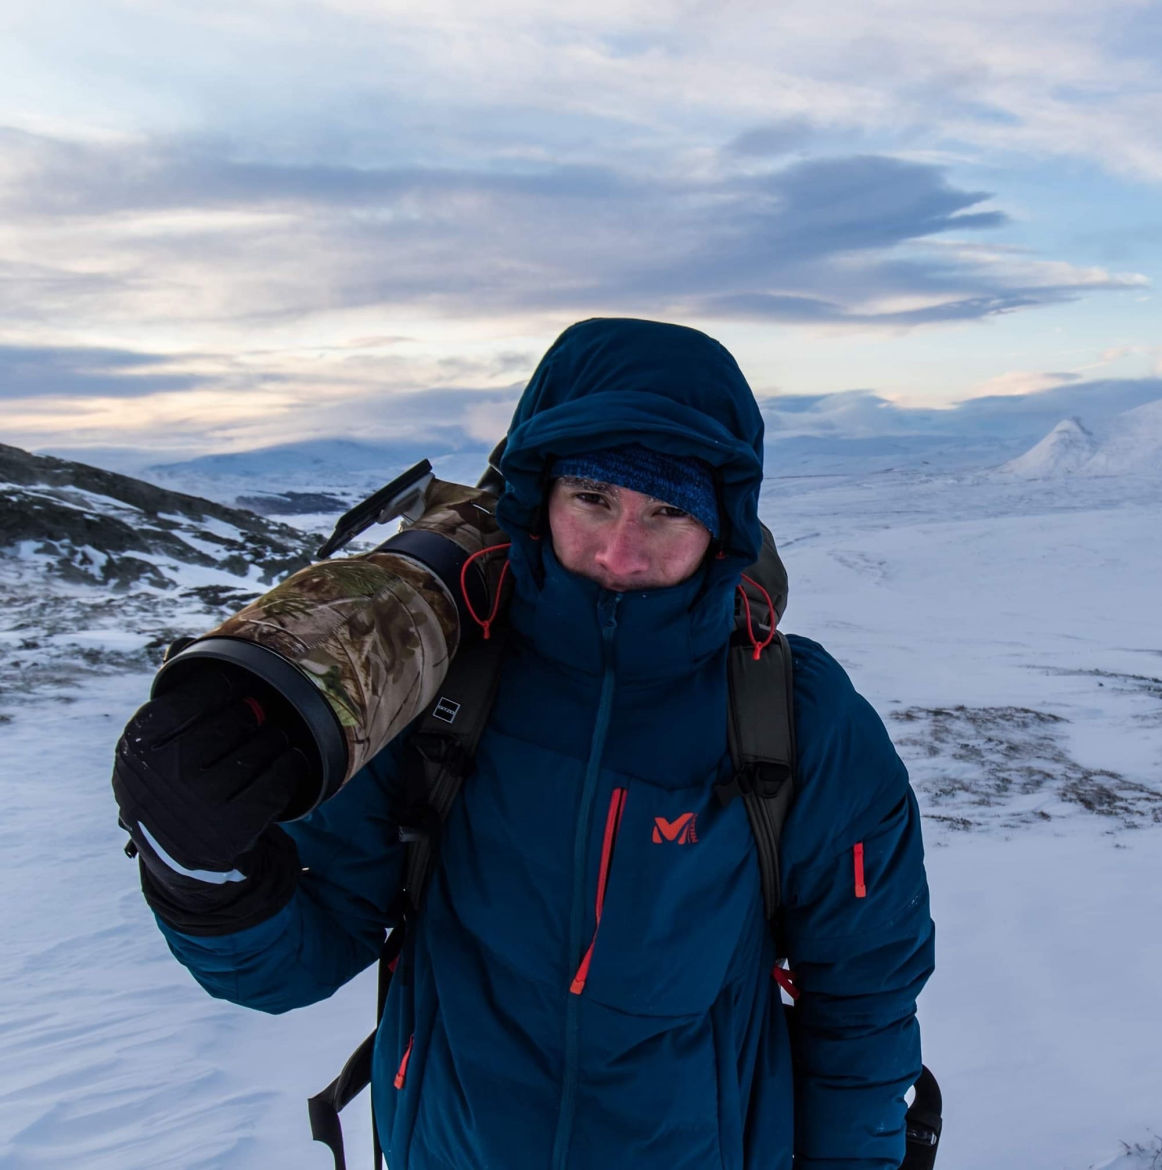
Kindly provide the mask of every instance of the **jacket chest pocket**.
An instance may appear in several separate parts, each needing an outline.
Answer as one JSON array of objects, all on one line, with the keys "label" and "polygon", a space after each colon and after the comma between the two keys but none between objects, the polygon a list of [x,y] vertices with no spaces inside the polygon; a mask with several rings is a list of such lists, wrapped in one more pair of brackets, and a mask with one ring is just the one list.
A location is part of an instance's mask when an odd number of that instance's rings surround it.
[{"label": "jacket chest pocket", "polygon": [[613,1008],[638,1015],[675,1016],[704,1013],[715,1000],[734,967],[753,958],[757,970],[764,926],[757,862],[745,809],[738,800],[723,808],[709,784],[668,790],[637,779],[612,791],[599,828],[601,845],[593,890],[594,927],[570,990]]}]

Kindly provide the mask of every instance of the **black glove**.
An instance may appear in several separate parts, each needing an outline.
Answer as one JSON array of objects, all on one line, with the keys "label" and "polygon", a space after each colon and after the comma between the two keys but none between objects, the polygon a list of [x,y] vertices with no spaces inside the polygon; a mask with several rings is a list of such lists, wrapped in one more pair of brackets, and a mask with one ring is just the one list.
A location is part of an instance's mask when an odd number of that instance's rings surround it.
[{"label": "black glove", "polygon": [[303,748],[292,742],[298,719],[273,691],[236,669],[206,665],[140,709],[130,721],[117,746],[112,782],[122,821],[141,859],[143,888],[152,907],[175,926],[193,933],[219,933],[261,920],[289,898],[298,869],[292,842],[271,824],[293,804],[297,789],[310,778],[311,765]]}]

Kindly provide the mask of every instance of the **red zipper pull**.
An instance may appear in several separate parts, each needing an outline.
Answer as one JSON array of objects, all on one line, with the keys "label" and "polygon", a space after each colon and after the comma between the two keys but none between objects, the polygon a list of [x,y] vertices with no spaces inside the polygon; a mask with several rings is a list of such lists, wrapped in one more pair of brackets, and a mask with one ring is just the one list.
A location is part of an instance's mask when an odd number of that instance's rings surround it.
[{"label": "red zipper pull", "polygon": [[405,1086],[408,1067],[414,1043],[414,1032],[409,1038],[408,1044],[402,1058],[396,1075],[393,1082],[394,1086],[397,1090],[402,1090]]},{"label": "red zipper pull", "polygon": [[862,842],[857,842],[853,848],[854,884],[856,898],[865,898],[867,894],[864,872],[864,847]]}]

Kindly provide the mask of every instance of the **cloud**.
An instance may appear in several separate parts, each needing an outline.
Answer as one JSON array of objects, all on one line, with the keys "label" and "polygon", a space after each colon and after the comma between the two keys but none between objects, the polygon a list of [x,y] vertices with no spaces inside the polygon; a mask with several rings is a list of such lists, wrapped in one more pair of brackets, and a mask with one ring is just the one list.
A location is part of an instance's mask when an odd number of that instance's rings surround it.
[{"label": "cloud", "polygon": [[853,390],[825,395],[769,397],[759,403],[767,426],[768,441],[775,442],[801,437],[856,438],[915,433],[918,425],[917,412],[896,406],[874,392],[866,390]]},{"label": "cloud", "polygon": [[204,384],[204,379],[192,373],[170,372],[167,368],[175,364],[175,359],[157,354],[107,348],[55,347],[0,345],[0,399],[103,395],[121,398],[192,389]]},{"label": "cloud", "polygon": [[759,294],[732,294],[703,302],[702,310],[712,316],[738,317],[794,323],[894,326],[904,327],[980,319],[1052,302],[1060,298],[1051,290],[1040,290],[1040,295],[1034,296],[1017,293],[1007,295],[946,300],[914,309],[876,312],[853,312],[835,304],[807,298],[796,298]]},{"label": "cloud", "polygon": [[449,199],[465,196],[552,198],[561,195],[584,199],[616,198],[629,192],[620,175],[600,166],[564,165],[530,171],[473,172],[464,169],[414,166],[383,167],[305,163],[275,163],[235,157],[229,140],[184,138],[122,143],[73,142],[40,137],[9,129],[0,132],[0,150],[10,162],[5,207],[12,214],[28,216],[88,216],[181,209],[250,208],[392,207],[402,201],[428,198]]},{"label": "cloud", "polygon": [[744,131],[726,144],[724,150],[726,154],[745,157],[764,158],[781,156],[806,145],[813,135],[814,129],[811,122],[804,116],[795,116],[785,119],[767,122]]},{"label": "cloud", "polygon": [[[108,285],[102,301],[113,316],[190,314],[251,321],[365,307],[416,306],[464,318],[554,310],[565,316],[590,312],[741,317],[801,324],[912,326],[989,317],[1139,280],[1058,265],[1038,275],[1035,262],[1014,252],[958,250],[936,244],[1005,226],[1007,218],[985,191],[960,188],[936,165],[873,154],[816,158],[737,171],[726,162],[709,173],[677,176],[623,167],[501,160],[486,168],[385,167],[253,162],[236,156],[225,143],[177,140],[75,144],[11,134],[21,159],[0,199],[7,216],[58,253],[75,233],[90,254],[84,280],[99,272]],[[34,298],[23,311],[39,315],[45,306]]]},{"label": "cloud", "polygon": [[[503,0],[485,10],[464,0],[304,0],[289,21],[275,0],[244,0],[229,7],[161,1],[106,6],[99,22],[76,0],[14,10],[0,41],[0,100],[13,126],[0,132],[0,339],[4,417],[45,434],[54,415],[88,428],[199,432],[217,444],[299,437],[301,427],[389,427],[393,402],[406,390],[476,387],[481,397],[442,401],[483,438],[506,413],[505,394],[560,325],[589,314],[624,313],[691,321],[728,335],[764,383],[829,388],[857,383],[946,397],[1012,364],[1082,363],[1109,343],[1150,342],[1145,273],[1157,269],[1157,199],[1115,177],[1162,179],[1162,17],[1146,0],[983,0],[975,5],[894,0],[889,9],[851,0],[815,7],[687,0],[596,0],[582,8]],[[884,425],[892,407],[851,399],[843,409],[863,425]],[[1086,378],[1150,371],[1147,358],[1079,372]],[[1032,310],[1085,300],[1084,314]],[[1056,354],[1056,326],[1070,353]]]},{"label": "cloud", "polygon": [[381,163],[388,158],[495,158],[498,148],[539,158],[673,156],[678,142],[729,142],[760,158],[785,149],[802,119],[821,132],[923,150],[950,149],[973,158],[1003,152],[1011,158],[1071,158],[1152,179],[1162,176],[1162,149],[1157,122],[1162,35],[1157,5],[1135,0],[1079,5],[1073,0],[983,0],[971,6],[926,0],[894,0],[890,6],[838,0],[813,8],[740,0],[720,6],[683,0],[625,0],[562,8],[528,0],[480,5],[461,0],[409,6],[396,0],[309,0],[294,6],[294,21],[273,0],[242,0],[228,8],[164,0],[104,7],[100,22],[77,0],[23,6],[8,19],[0,53],[0,73],[27,123],[130,129],[226,126],[251,145],[253,154],[313,155]]},{"label": "cloud", "polygon": [[974,389],[974,397],[990,398],[1027,396],[1082,380],[1081,374],[1071,372],[1060,372],[1019,370],[1006,372],[990,378]]},{"label": "cloud", "polygon": [[766,214],[767,237],[782,253],[797,256],[891,246],[900,242],[951,231],[1001,227],[1008,219],[1001,211],[968,212],[991,197],[989,192],[957,190],[939,167],[895,158],[871,155],[806,160],[753,180],[753,194]]},{"label": "cloud", "polygon": [[1025,392],[1017,389],[1017,375],[1004,382],[1005,393],[977,397],[943,409],[901,406],[869,390],[852,390],[833,394],[768,397],[760,401],[769,443],[804,438],[855,440],[873,438],[911,438],[985,439],[1023,443],[1037,440],[1065,417],[1080,416],[1088,427],[1100,433],[1121,412],[1162,398],[1162,378],[1079,380],[1073,374],[1024,375]]},{"label": "cloud", "polygon": [[493,446],[508,430],[519,393],[523,388],[523,384],[514,388],[514,392],[510,399],[489,399],[471,406],[464,412],[463,424],[466,436]]},{"label": "cloud", "polygon": [[[498,391],[469,387],[445,387],[392,395],[378,402],[373,396],[354,395],[344,401],[330,404],[313,419],[309,411],[298,421],[308,433],[327,430],[327,418],[342,420],[344,432],[405,439],[409,441],[437,440],[451,450],[467,445],[475,448],[480,442],[493,443],[506,431],[517,399],[524,385],[523,381]],[[498,429],[492,424],[498,420],[501,424]]]},{"label": "cloud", "polygon": [[1100,433],[1114,415],[1162,398],[1162,378],[1108,378],[1065,383],[1036,393],[981,396],[959,403],[952,412],[966,431],[991,433],[1011,429],[1029,433],[1044,433],[1063,418],[1077,415],[1092,429]]}]

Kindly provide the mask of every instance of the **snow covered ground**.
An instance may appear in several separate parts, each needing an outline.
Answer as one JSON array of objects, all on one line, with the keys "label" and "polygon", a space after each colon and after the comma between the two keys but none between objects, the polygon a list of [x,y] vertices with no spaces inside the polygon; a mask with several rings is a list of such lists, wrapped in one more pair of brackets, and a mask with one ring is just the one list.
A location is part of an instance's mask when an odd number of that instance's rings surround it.
[{"label": "snow covered ground", "polygon": [[[946,1134],[938,1165],[944,1170],[1071,1170],[1162,1165],[1162,1069],[1156,975],[1162,966],[1162,699],[1162,626],[1156,613],[1162,566],[1162,478],[1148,477],[1016,485],[984,474],[952,480],[903,476],[885,482],[833,483],[804,493],[798,483],[773,481],[764,496],[766,517],[783,539],[793,585],[786,627],[818,636],[841,659],[884,716],[922,796],[938,946],[938,970],[920,1002],[926,1055],[944,1088]],[[1122,1152],[1119,1140],[1143,1150]]]},{"label": "snow covered ground", "polygon": [[[853,479],[838,476],[769,480],[763,508],[787,558],[793,588],[785,628],[816,637],[833,651],[881,711],[913,774],[925,811],[939,966],[921,1004],[926,1056],[945,1090],[945,1125],[939,1170],[1141,1170],[1162,1165],[1162,1029],[1156,986],[1162,954],[1162,628],[1156,611],[1162,567],[1162,478],[1150,475],[1025,481],[982,472],[949,478],[900,472]],[[123,722],[148,691],[146,672],[50,681],[34,673],[6,680],[0,706],[5,812],[0,821],[0,880],[9,894],[0,910],[0,1046],[0,1165],[7,1170],[83,1167],[87,1170],[243,1170],[330,1167],[328,1151],[309,1142],[304,1101],[331,1077],[371,1023],[375,989],[366,975],[327,1003],[271,1019],[208,999],[170,958],[136,890],[134,866],[123,857],[107,782],[112,746]],[[370,1164],[366,1110],[362,1100],[348,1110],[349,1165]]]}]

